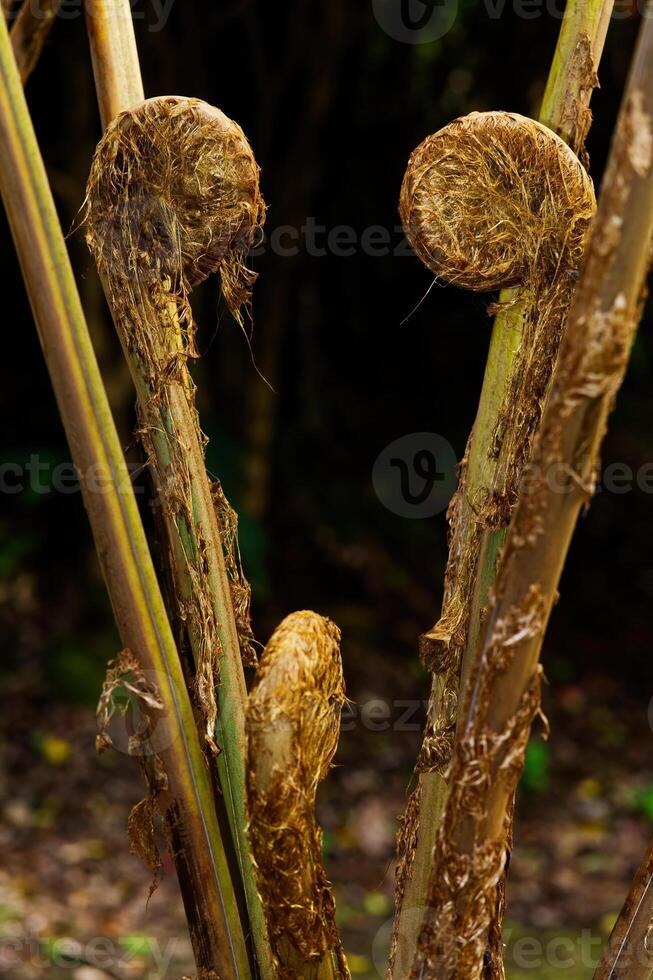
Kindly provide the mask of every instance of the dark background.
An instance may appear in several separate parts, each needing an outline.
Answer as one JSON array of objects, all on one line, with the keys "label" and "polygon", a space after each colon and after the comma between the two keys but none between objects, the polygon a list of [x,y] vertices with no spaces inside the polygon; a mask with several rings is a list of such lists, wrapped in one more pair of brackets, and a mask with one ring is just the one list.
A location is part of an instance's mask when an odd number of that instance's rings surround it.
[{"label": "dark background", "polygon": [[[134,4],[146,94],[189,94],[214,103],[243,126],[261,166],[269,235],[282,226],[320,225],[318,247],[336,226],[386,228],[393,238],[387,256],[308,254],[303,237],[294,256],[274,254],[268,243],[252,261],[258,273],[251,344],[225,311],[215,279],[201,287],[195,305],[204,357],[194,368],[202,426],[210,438],[206,461],[240,513],[242,558],[254,586],[255,630],[263,643],[282,616],[295,609],[314,608],[340,624],[349,694],[358,704],[428,696],[428,681],[417,662],[416,637],[438,616],[446,552],[445,517],[413,520],[390,513],[373,489],[372,468],[380,452],[396,438],[425,430],[446,437],[460,458],[476,410],[490,333],[486,296],[435,287],[403,326],[432,283],[430,275],[401,245],[396,203],[410,150],[456,115],[492,107],[536,115],[560,24],[555,4],[520,8],[461,0],[452,29],[433,43],[406,44],[389,37],[375,18],[371,0],[271,4],[258,0],[177,0],[162,31],[149,0]],[[529,754],[518,833],[513,914],[521,928],[607,931],[648,833],[653,811],[653,771],[648,717],[653,583],[653,499],[636,486],[627,493],[601,492],[576,534],[544,652],[553,735],[548,749],[539,740]],[[118,827],[138,777],[124,777],[127,759],[101,765],[86,760],[92,752],[92,714],[106,663],[119,647],[80,496],[28,489],[0,496],[0,677],[6,690],[2,747],[6,828],[2,839],[21,866],[30,865],[34,878],[27,904],[40,909],[48,889],[57,891],[62,913],[43,927],[46,934],[77,934],[66,918],[68,888],[55,887],[62,863],[42,856],[79,839],[72,786],[87,835],[102,837],[83,798],[105,793]],[[340,763],[321,799],[327,855],[341,901],[343,925],[360,976],[375,976],[372,938],[390,913],[392,840],[420,731],[373,731],[356,721],[343,734]],[[100,130],[83,21],[77,5],[67,4],[28,87],[28,98],[65,230],[78,223],[90,161]],[[0,232],[4,329],[0,372],[1,462],[24,463],[34,456],[51,467],[70,459],[4,218]],[[638,469],[653,460],[653,377],[650,320],[647,313],[605,446],[604,461]],[[81,230],[69,242],[90,327],[123,440],[132,460],[133,393]],[[595,182],[600,181],[638,24],[636,5],[620,4],[609,34],[588,146]],[[156,930],[157,908],[177,905],[173,888],[152,902],[148,920],[117,927]],[[25,918],[10,867],[0,905],[21,910],[10,921]],[[142,876],[133,858],[122,872],[144,903]],[[84,878],[110,876],[106,861],[97,859]],[[135,482],[145,500],[148,482],[143,474]],[[122,796],[111,785],[130,778]],[[116,851],[127,845],[116,831]]]}]

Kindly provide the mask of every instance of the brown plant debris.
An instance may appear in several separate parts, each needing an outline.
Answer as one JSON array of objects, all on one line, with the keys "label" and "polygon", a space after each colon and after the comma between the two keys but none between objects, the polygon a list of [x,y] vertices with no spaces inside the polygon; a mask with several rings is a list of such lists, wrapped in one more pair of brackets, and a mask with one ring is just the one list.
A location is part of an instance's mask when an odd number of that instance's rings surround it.
[{"label": "brown plant debris", "polygon": [[87,239],[109,297],[114,320],[135,377],[139,398],[139,434],[150,464],[168,534],[171,566],[175,571],[177,618],[188,630],[195,661],[195,700],[205,719],[205,739],[212,752],[219,751],[215,739],[220,661],[222,655],[221,630],[232,610],[220,606],[220,565],[227,557],[245,661],[252,662],[251,631],[248,625],[249,592],[236,553],[234,513],[221,509],[221,525],[229,540],[222,542],[214,513],[208,514],[203,525],[196,520],[196,492],[192,476],[203,463],[204,440],[194,406],[195,389],[186,361],[196,356],[195,329],[189,298],[191,288],[213,272],[220,271],[223,295],[231,312],[242,324],[242,308],[248,309],[255,276],[245,265],[246,254],[259,233],[266,209],[259,191],[259,170],[248,142],[239,126],[214,107],[193,99],[167,97],[149,100],[115,118],[96,150],[87,189]]},{"label": "brown plant debris", "polygon": [[340,650],[340,631],[330,620],[305,610],[288,616],[275,631],[263,653],[247,712],[248,743],[247,786],[249,821],[248,831],[255,863],[258,884],[266,912],[271,941],[284,980],[299,980],[330,955],[341,977],[350,977],[335,923],[335,904],[321,859],[321,833],[315,818],[315,798],[318,784],[327,776],[337,746],[341,710],[345,697]]},{"label": "brown plant debris", "polygon": [[[108,731],[111,721],[117,712],[124,716],[133,705],[135,700],[146,720],[144,726],[139,717],[140,727],[129,735],[128,751],[130,755],[141,755],[143,744],[151,734],[150,715],[163,711],[164,706],[153,681],[147,678],[138,661],[128,648],[118,654],[117,658],[109,663],[97,708],[98,732],[96,739],[96,748],[99,754],[114,744]],[[121,689],[127,696],[122,702],[118,702],[116,695]]]},{"label": "brown plant debris", "polygon": [[156,807],[153,795],[151,794],[133,807],[128,818],[128,834],[130,845],[130,852],[141,859],[152,873],[152,880],[150,886],[150,898],[163,878],[163,865],[157,843],[155,824]]},{"label": "brown plant debris", "polygon": [[255,668],[259,662],[255,646],[256,642],[252,627],[251,616],[251,586],[244,574],[238,540],[238,515],[225,496],[221,483],[217,481],[210,486],[223,547],[242,659],[245,667]]},{"label": "brown plant debris", "polygon": [[[116,713],[125,718],[125,732],[131,724],[127,745],[128,753],[137,758],[148,785],[148,796],[133,807],[128,819],[128,834],[131,852],[142,860],[152,873],[150,897],[161,882],[163,867],[158,848],[154,821],[157,796],[167,788],[167,777],[156,753],[156,719],[164,707],[154,682],[147,677],[130,650],[124,649],[108,666],[97,709],[98,731],[96,738],[96,750],[101,753],[114,744],[108,730]],[[116,697],[121,690],[127,696],[121,701]],[[127,713],[131,710],[132,718],[128,720]]]},{"label": "brown plant debris", "polygon": [[458,680],[469,623],[470,600],[475,579],[482,526],[466,503],[465,497],[467,462],[466,457],[461,464],[459,486],[450,504],[447,516],[449,527],[449,552],[445,576],[443,604],[441,617],[432,629],[420,637],[420,654],[423,661],[433,674],[441,688],[441,695],[436,699],[430,698],[423,742],[416,765],[417,772],[437,772],[444,774],[450,761],[458,706]]},{"label": "brown plant debris", "polygon": [[[399,829],[397,833],[397,852],[401,857],[395,873],[395,895],[398,909],[401,905],[412,866],[417,845],[418,817],[421,800],[422,787],[419,781],[410,796],[403,817],[399,817]],[[396,950],[396,935],[393,935],[391,961],[393,961]]]}]

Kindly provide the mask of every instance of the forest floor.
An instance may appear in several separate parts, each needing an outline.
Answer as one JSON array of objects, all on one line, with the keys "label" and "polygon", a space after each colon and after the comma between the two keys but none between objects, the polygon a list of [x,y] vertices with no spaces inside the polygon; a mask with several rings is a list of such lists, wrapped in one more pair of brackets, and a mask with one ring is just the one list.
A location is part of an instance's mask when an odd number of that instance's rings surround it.
[{"label": "forest floor", "polygon": [[[128,851],[125,829],[128,810],[142,795],[141,779],[135,763],[112,750],[97,758],[94,751],[95,719],[90,708],[51,703],[26,676],[16,676],[6,685],[0,731],[0,976],[17,980],[104,980],[108,978],[160,980],[194,975],[191,952],[172,868],[167,860],[163,883],[147,903],[149,873]],[[545,706],[553,728],[549,744],[533,739],[520,792],[506,931],[506,959],[511,980],[589,979],[651,833],[653,822],[653,752],[647,699],[628,701],[607,677],[595,674],[578,685],[557,682],[545,691]],[[406,687],[414,687],[414,679],[381,664],[372,687],[349,682],[354,703],[345,719],[337,764],[320,792],[320,817],[325,833],[325,855],[337,898],[341,926],[354,978],[382,977],[391,922],[394,838],[419,737],[419,716],[407,718]],[[392,690],[395,708],[385,710],[380,700]]]}]

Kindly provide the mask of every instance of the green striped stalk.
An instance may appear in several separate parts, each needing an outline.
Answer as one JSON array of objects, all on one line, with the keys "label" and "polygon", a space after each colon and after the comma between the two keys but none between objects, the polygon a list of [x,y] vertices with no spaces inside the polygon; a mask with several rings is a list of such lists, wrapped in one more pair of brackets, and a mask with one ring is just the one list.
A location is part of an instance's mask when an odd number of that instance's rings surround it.
[{"label": "green striped stalk", "polygon": [[169,786],[156,800],[175,846],[173,854],[184,899],[198,969],[229,978],[249,977],[248,954],[214,805],[212,790],[179,660],[134,497],[129,476],[96,361],[53,200],[29,114],[5,22],[0,21],[0,187],[45,356],[73,457],[79,472],[85,502],[122,642],[155,684],[164,710],[155,713],[158,752]]}]

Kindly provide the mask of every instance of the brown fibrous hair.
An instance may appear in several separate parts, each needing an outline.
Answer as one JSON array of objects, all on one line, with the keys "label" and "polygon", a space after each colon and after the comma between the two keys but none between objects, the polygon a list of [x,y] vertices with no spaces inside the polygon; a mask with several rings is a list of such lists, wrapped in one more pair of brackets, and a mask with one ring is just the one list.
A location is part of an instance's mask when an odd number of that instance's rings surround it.
[{"label": "brown fibrous hair", "polygon": [[576,270],[588,218],[594,213],[594,196],[591,180],[577,157],[562,139],[540,123],[512,112],[475,112],[457,119],[423,141],[411,156],[401,190],[400,213],[409,241],[425,265],[441,280],[472,290],[487,291],[517,285],[529,285],[532,278],[556,274],[562,262]]},{"label": "brown fibrous hair", "polygon": [[245,265],[245,258],[258,237],[266,209],[259,187],[259,168],[242,128],[218,109],[197,99],[168,96],[150,99],[118,116],[110,125],[96,151],[88,184],[87,203],[88,240],[102,273],[111,279],[116,269],[135,273],[142,262],[186,291],[219,269],[224,297],[231,312],[238,318],[243,306],[248,306],[255,275]]},{"label": "brown fibrous hair", "polygon": [[307,610],[290,615],[278,626],[263,652],[247,712],[248,748],[247,768],[248,828],[259,888],[267,915],[271,942],[283,977],[289,980],[307,975],[302,964],[317,964],[327,956],[333,956],[340,976],[350,976],[335,925],[335,904],[321,859],[321,833],[315,818],[315,797],[318,785],[328,773],[338,742],[340,715],[345,696],[340,653],[340,631],[332,621]]}]

